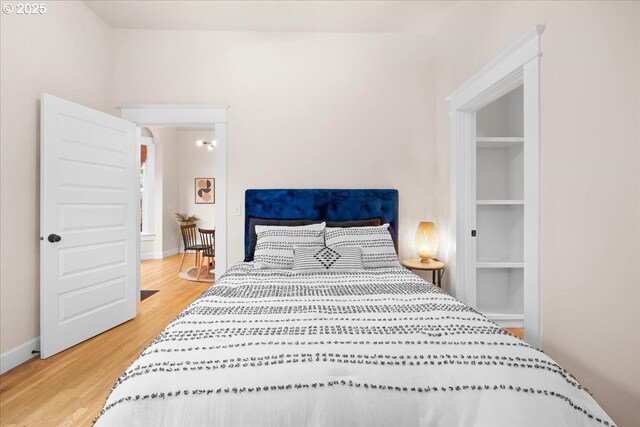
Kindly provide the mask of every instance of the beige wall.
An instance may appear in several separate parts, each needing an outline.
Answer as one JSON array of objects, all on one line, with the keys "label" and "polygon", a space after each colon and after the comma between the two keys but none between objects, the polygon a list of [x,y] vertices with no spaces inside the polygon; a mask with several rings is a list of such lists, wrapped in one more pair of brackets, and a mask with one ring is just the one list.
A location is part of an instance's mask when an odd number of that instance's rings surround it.
[{"label": "beige wall", "polygon": [[81,2],[56,2],[55,7],[50,4],[46,15],[38,16],[0,14],[1,63],[0,74],[0,120],[2,124],[0,132],[0,179],[2,212],[0,222],[0,323],[2,327],[0,335],[0,352],[2,353],[39,336],[39,96],[44,91],[101,110],[110,110],[113,103],[108,99],[112,92],[113,61],[109,28]]},{"label": "beige wall", "polygon": [[204,228],[215,228],[215,204],[195,204],[194,181],[195,177],[215,177],[215,151],[209,151],[204,147],[199,147],[195,144],[198,139],[209,141],[213,140],[214,136],[212,130],[188,130],[178,129],[179,150],[177,162],[179,163],[178,173],[179,177],[179,210],[180,212],[198,216],[200,219],[198,226]]},{"label": "beige wall", "polygon": [[[442,166],[449,163],[449,126],[447,104],[443,99],[486,63],[535,24],[548,25],[542,37],[541,98],[541,295],[542,342],[544,350],[578,378],[620,426],[637,425],[640,415],[640,269],[636,268],[640,249],[640,132],[639,128],[640,54],[640,3],[540,2],[525,3],[505,2],[487,3],[461,2],[437,38],[437,160]],[[437,201],[440,223],[448,217],[448,191]],[[448,168],[442,168],[438,177],[442,189],[449,188]]]},{"label": "beige wall", "polygon": [[400,254],[404,257],[413,255],[413,236],[419,220],[433,218],[438,187],[436,176],[440,167],[448,171],[448,164],[438,164],[434,156],[434,106],[435,102],[434,47],[432,38],[426,36],[391,34],[237,33],[115,30],[115,93],[117,103],[229,103],[228,152],[228,248],[230,265],[243,259],[243,216],[233,216],[234,208],[244,203],[244,190],[248,188],[332,188],[397,188],[400,192]]}]

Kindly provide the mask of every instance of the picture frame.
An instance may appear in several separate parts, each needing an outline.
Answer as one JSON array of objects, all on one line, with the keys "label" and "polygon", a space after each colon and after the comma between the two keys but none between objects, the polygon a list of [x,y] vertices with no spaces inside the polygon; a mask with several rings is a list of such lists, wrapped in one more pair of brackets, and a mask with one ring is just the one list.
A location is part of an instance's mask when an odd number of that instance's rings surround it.
[{"label": "picture frame", "polygon": [[194,184],[195,204],[215,204],[215,178],[194,178]]}]

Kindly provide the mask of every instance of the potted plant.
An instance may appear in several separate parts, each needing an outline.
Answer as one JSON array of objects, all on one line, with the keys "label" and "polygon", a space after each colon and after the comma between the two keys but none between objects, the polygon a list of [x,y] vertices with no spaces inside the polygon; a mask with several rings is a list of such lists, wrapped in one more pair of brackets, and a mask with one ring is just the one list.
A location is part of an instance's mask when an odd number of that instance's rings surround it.
[{"label": "potted plant", "polygon": [[181,225],[195,224],[201,218],[199,218],[195,215],[191,215],[184,213],[177,213],[175,214],[176,218],[180,224]]}]

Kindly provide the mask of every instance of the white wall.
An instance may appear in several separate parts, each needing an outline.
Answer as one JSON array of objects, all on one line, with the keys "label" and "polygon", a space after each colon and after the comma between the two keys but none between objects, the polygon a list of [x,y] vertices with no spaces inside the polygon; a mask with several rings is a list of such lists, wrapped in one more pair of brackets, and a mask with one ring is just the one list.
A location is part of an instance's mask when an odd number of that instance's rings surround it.
[{"label": "white wall", "polygon": [[[105,111],[120,103],[229,103],[229,262],[242,259],[242,216],[232,216],[235,207],[242,203],[245,188],[256,187],[360,187],[396,188],[400,190],[400,256],[413,256],[413,234],[419,220],[435,220],[442,234],[448,218],[449,186],[449,137],[446,96],[532,25],[544,22],[542,76],[542,337],[545,350],[583,381],[619,425],[631,425],[637,421],[640,396],[638,377],[640,309],[640,272],[633,261],[640,251],[640,160],[639,149],[640,95],[640,13],[638,3],[590,2],[459,3],[448,24],[443,26],[436,43],[428,36],[389,34],[238,33],[111,30],[80,2],[57,2],[42,16],[1,15],[1,187],[2,191],[0,301],[2,352],[38,336],[38,96],[43,90]],[[179,205],[178,191],[163,188],[169,218]],[[178,230],[162,220],[168,248],[178,243]],[[177,156],[177,147],[170,143],[163,156]],[[444,234],[440,240],[444,258],[450,237]]]},{"label": "white wall", "polygon": [[476,135],[480,137],[522,137],[524,134],[524,124],[523,87],[521,86],[482,108],[477,112],[476,119]]},{"label": "white wall", "polygon": [[179,152],[177,160],[179,164],[178,171],[180,185],[179,192],[179,211],[182,213],[194,214],[201,219],[198,223],[198,226],[204,228],[215,228],[215,204],[195,204],[194,179],[197,177],[215,177],[215,159],[216,151],[209,151],[204,147],[199,147],[194,143],[199,139],[210,141],[214,139],[214,135],[212,130],[188,130],[178,129]]},{"label": "white wall", "polygon": [[195,140],[202,139],[209,141],[213,139],[213,130],[190,130],[168,127],[150,127],[154,137],[156,161],[155,176],[155,207],[156,237],[151,241],[141,241],[141,255],[142,259],[151,258],[159,258],[165,256],[172,255],[180,246],[181,241],[179,228],[175,215],[178,212],[197,215],[202,220],[198,222],[198,227],[215,228],[215,205],[195,204],[194,193],[194,177],[215,177],[215,151],[211,152],[205,148],[195,146]]},{"label": "white wall", "polygon": [[[163,208],[163,165],[164,161],[162,140],[161,142],[159,137],[157,142],[154,138],[154,172],[155,170],[154,183],[154,236],[153,240],[147,240],[141,241],[140,248],[141,258],[144,259],[162,257],[163,249],[162,243],[163,229],[163,219],[164,215]],[[148,136],[153,138],[153,135],[148,128],[141,128],[142,136]]]},{"label": "white wall", "polygon": [[228,153],[228,249],[230,265],[243,259],[243,216],[233,216],[234,209],[244,203],[244,190],[248,188],[397,188],[400,193],[400,254],[404,257],[414,256],[413,242],[415,230],[420,220],[434,219],[438,184],[436,178],[440,170],[448,171],[448,164],[438,163],[434,149],[434,45],[431,36],[386,34],[247,33],[115,30],[115,92],[117,103],[198,103],[229,104]]},{"label": "white wall", "polygon": [[[635,261],[640,253],[640,93],[640,2],[459,2],[449,24],[443,26],[437,38],[437,164],[449,165],[449,129],[448,106],[444,98],[495,56],[535,24],[547,24],[542,37],[541,96],[541,302],[542,344],[545,351],[578,378],[620,426],[637,425],[640,415],[640,333],[640,272]],[[448,217],[449,187],[448,168],[442,168],[437,179],[441,191],[436,203],[439,213],[436,219],[443,224]],[[445,235],[441,241],[448,242],[452,238]]]},{"label": "white wall", "polygon": [[179,144],[178,129],[169,127],[150,127],[156,146],[156,153],[161,152],[160,160],[156,161],[156,176],[161,182],[161,186],[157,187],[158,181],[156,181],[156,193],[161,195],[161,204],[156,203],[156,215],[161,211],[160,218],[156,217],[156,227],[161,233],[161,251],[166,254],[176,251],[180,246],[180,233],[175,214],[179,209],[179,190],[180,186],[179,163]]},{"label": "white wall", "polygon": [[0,13],[1,64],[0,69],[0,120],[2,124],[0,132],[0,177],[2,214],[0,221],[0,323],[0,352],[4,353],[39,336],[39,100],[40,93],[47,92],[106,112],[114,105],[111,99],[113,81],[111,29],[81,2],[56,2],[49,5],[46,15],[31,16]]}]

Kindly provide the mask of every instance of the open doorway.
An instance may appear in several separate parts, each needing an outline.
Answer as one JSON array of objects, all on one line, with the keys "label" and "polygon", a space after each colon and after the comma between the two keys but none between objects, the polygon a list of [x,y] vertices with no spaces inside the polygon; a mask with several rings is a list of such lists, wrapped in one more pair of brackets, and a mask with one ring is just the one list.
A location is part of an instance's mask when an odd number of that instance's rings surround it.
[{"label": "open doorway", "polygon": [[[226,272],[227,247],[226,234],[227,227],[226,166],[226,152],[227,106],[198,105],[154,104],[133,104],[119,106],[122,118],[138,125],[138,138],[149,137],[157,139],[153,132],[156,128],[156,134],[164,129],[181,129],[185,131],[204,132],[212,132],[215,140],[214,155],[211,160],[215,181],[215,270],[215,274],[219,277]],[[175,250],[180,247],[181,234],[172,235],[170,230],[165,237],[163,228],[163,249],[161,254],[165,255],[165,242],[167,242],[166,251]],[[137,290],[140,295],[140,261],[142,250],[143,236],[140,232],[136,254],[138,270]],[[180,207],[179,201],[170,206],[167,204],[168,213]],[[200,149],[208,153],[208,146],[203,138]],[[163,158],[171,155],[163,151]],[[163,173],[163,182],[169,182]],[[193,144],[198,148],[197,141]],[[146,127],[148,131],[142,131]]]},{"label": "open doorway", "polygon": [[[156,200],[144,202],[140,197],[142,154],[139,139],[145,138],[149,144],[144,156],[155,155],[157,136],[150,131],[152,126],[187,127],[214,132],[216,142],[214,164],[215,192],[216,274],[221,276],[226,270],[226,107],[191,105],[139,105],[121,106],[121,119],[46,93],[41,95],[41,164],[40,211],[41,223],[40,278],[41,358],[46,358],[135,317],[141,296],[140,269],[141,240],[146,225],[148,236],[160,229],[157,218],[141,220],[142,202],[147,204],[147,212],[154,210]],[[160,282],[165,282],[162,273],[152,271]],[[155,170],[152,179],[150,186],[155,186]]]},{"label": "open doorway", "polygon": [[148,126],[140,128],[140,260],[159,259],[182,254],[178,274],[185,280],[213,282],[215,278],[216,182],[216,142],[214,129]]}]

